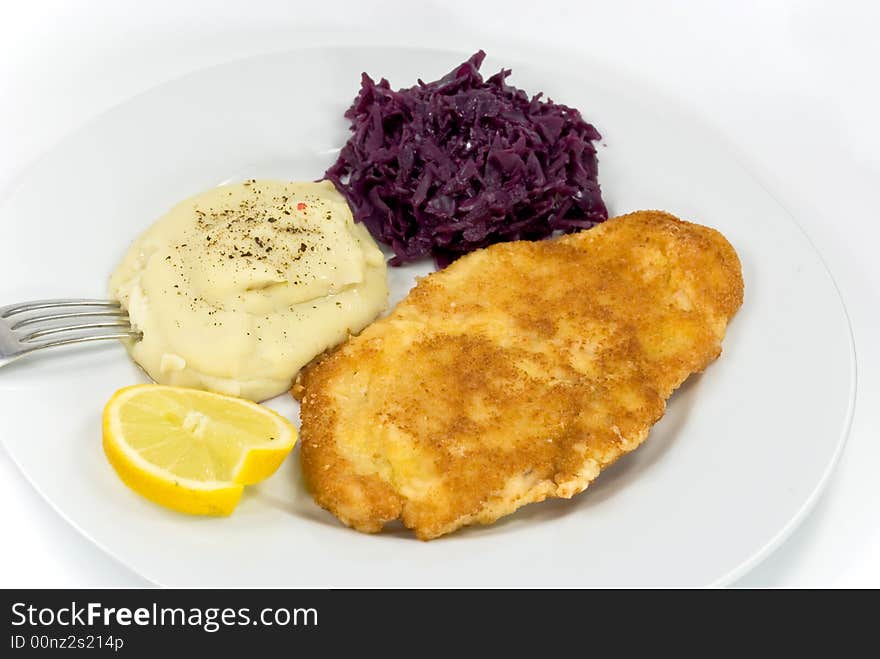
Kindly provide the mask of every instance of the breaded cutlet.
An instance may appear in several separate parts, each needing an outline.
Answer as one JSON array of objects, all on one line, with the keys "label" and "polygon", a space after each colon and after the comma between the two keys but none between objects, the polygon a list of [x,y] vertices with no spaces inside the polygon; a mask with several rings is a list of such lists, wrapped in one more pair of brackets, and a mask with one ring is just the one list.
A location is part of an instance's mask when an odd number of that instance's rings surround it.
[{"label": "breaded cutlet", "polygon": [[643,211],[613,218],[593,229],[544,241],[502,243],[472,253],[421,280],[391,314],[304,369],[293,391],[301,401],[301,458],[305,477],[317,503],[357,530],[374,533],[398,517],[424,541],[471,524],[488,524],[526,504],[550,497],[569,498],[587,488],[605,467],[640,445],[665,410],[666,399],[692,373],[701,371],[719,355],[727,324],[743,301],[741,265],[733,248],[719,232],[657,211]]}]

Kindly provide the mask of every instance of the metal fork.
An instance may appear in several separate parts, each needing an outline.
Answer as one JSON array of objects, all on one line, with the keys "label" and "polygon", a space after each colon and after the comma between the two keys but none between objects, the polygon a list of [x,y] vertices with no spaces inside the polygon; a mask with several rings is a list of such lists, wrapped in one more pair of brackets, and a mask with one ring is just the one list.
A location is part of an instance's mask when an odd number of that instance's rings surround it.
[{"label": "metal fork", "polygon": [[52,299],[20,303],[0,307],[0,368],[26,355],[45,349],[80,343],[110,339],[139,338],[141,333],[133,329],[127,314],[117,301],[81,299]]}]

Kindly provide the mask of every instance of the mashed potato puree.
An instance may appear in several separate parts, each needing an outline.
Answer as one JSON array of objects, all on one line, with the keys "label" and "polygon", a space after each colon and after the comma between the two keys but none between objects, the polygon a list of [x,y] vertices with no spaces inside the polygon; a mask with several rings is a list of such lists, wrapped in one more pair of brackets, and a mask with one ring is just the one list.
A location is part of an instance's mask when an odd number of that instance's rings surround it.
[{"label": "mashed potato puree", "polygon": [[110,279],[110,295],[121,302],[144,337],[128,345],[132,357],[158,383],[199,388],[261,401],[288,390],[297,372],[315,356],[364,328],[386,307],[388,292],[385,259],[363,225],[353,223],[351,210],[331,182],[295,183],[265,180],[254,180],[218,187],[181,202],[161,218],[134,243]]}]

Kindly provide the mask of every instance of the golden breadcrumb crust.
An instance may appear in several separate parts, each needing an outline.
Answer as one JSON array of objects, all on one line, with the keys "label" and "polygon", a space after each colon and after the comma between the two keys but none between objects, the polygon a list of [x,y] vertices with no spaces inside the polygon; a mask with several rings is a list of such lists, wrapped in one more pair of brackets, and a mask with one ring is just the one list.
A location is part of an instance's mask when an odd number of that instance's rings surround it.
[{"label": "golden breadcrumb crust", "polygon": [[727,323],[743,302],[743,283],[738,255],[720,233],[658,211],[642,211],[612,219],[590,230],[545,241],[504,243],[474,252],[420,281],[391,314],[303,370],[293,390],[302,403],[301,455],[304,472],[316,502],[359,531],[375,532],[398,517],[422,539],[431,539],[472,523],[488,524],[528,503],[551,497],[570,497],[584,490],[602,469],[641,444],[665,409],[665,400],[692,373],[702,370],[719,355]]}]

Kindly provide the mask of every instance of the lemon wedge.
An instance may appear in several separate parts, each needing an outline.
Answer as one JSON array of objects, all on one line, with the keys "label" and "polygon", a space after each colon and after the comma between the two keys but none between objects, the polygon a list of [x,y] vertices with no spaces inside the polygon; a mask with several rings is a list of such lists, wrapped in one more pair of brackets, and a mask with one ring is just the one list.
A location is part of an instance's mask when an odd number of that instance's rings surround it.
[{"label": "lemon wedge", "polygon": [[105,407],[103,417],[103,447],[109,462],[126,485],[151,501],[180,512],[207,515],[229,515],[237,505],[245,485],[259,482],[274,473],[294,446],[297,436],[296,428],[276,412],[247,400],[194,389],[148,384],[123,388],[116,392]]}]

